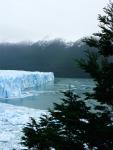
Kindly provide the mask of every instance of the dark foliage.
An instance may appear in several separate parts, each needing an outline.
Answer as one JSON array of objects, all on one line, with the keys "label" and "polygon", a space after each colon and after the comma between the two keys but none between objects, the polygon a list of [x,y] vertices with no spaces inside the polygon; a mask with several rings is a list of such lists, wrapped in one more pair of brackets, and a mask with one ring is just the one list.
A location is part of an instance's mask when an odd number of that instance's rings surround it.
[{"label": "dark foliage", "polygon": [[96,84],[96,86],[94,89],[94,93],[88,93],[86,94],[88,99],[91,98],[97,99],[99,101],[103,103],[107,103],[108,104],[113,105],[113,62],[109,60],[111,59],[108,57],[113,55],[113,3],[110,2],[104,9],[104,11],[106,15],[104,16],[99,15],[99,17],[98,19],[100,23],[99,27],[101,29],[99,33],[92,34],[95,35],[88,38],[83,39],[84,42],[91,47],[93,47],[97,48],[97,52],[91,52],[87,51],[86,55],[87,59],[82,59],[78,61],[80,67],[88,73],[89,73],[91,77],[95,80]]},{"label": "dark foliage", "polygon": [[26,127],[23,128],[24,135],[22,138],[23,142],[22,143],[29,148],[36,148],[39,150],[49,150],[51,146],[57,150],[84,150],[85,148],[84,142],[85,143],[87,143],[87,146],[92,149],[96,147],[99,149],[108,147],[109,148],[113,147],[113,128],[110,117],[109,118],[110,113],[109,112],[97,113],[91,113],[89,110],[90,108],[86,106],[85,102],[84,101],[79,99],[77,95],[76,95],[71,91],[66,91],[68,92],[64,92],[65,98],[63,99],[61,104],[54,104],[54,109],[49,111],[49,115],[44,115],[40,118],[40,122],[36,123],[36,122],[32,117],[31,119],[31,123],[28,123]]},{"label": "dark foliage", "polygon": [[113,55],[113,3],[111,2],[107,5],[108,6],[103,9],[105,14],[104,16],[99,15],[98,19],[100,23],[99,26],[101,30],[100,32],[92,34],[94,35],[89,38],[85,38],[84,41],[85,42],[91,47],[96,47],[98,49],[100,54],[106,57],[109,56]]},{"label": "dark foliage", "polygon": [[[112,115],[113,101],[113,62],[109,61],[109,56],[113,56],[113,44],[112,46],[113,40],[113,3],[110,2],[108,6],[104,8],[105,16],[99,15],[99,19],[101,31],[100,33],[97,33],[90,37],[83,40],[91,47],[97,48],[97,51],[93,52],[86,52],[86,59],[82,59],[78,61],[81,68],[91,75],[94,80],[96,85],[92,93],[86,92],[86,100],[82,99],[75,94],[74,95],[74,91],[68,90],[70,91],[63,92],[65,97],[62,100],[62,104],[54,104],[54,109],[49,111],[49,115],[44,115],[40,118],[40,122],[36,122],[32,117],[31,119],[31,123],[28,123],[23,129],[24,136],[22,138],[22,143],[29,148],[33,148],[39,150],[48,150],[55,147],[55,150],[83,150],[87,149],[92,150],[96,149],[101,150],[113,150],[113,119]],[[94,113],[91,108],[87,106],[87,99],[95,99],[99,102],[106,104],[107,102],[108,106],[96,105]]]}]

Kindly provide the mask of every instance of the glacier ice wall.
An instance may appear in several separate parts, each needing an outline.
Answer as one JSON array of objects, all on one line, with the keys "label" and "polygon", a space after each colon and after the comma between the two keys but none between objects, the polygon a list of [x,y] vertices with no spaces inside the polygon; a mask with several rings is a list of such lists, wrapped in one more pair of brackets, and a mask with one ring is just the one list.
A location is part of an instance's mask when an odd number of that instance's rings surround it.
[{"label": "glacier ice wall", "polygon": [[25,71],[8,70],[0,70],[0,97],[3,98],[20,97],[21,97],[22,91],[23,91],[27,88],[39,87],[40,86],[44,84],[47,84],[47,82],[53,82],[54,80],[54,74],[51,72],[41,72],[35,71],[37,72]]}]

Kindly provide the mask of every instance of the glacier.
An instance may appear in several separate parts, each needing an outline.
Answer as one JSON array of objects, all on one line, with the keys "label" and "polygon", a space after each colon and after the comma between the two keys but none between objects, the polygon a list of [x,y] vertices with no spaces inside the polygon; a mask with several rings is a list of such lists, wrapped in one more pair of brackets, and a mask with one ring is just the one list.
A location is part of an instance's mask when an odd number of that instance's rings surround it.
[{"label": "glacier", "polygon": [[34,71],[36,72],[26,71],[10,70],[0,70],[0,98],[6,98],[21,97],[23,91],[28,88],[40,87],[40,86],[48,83],[49,82],[53,82],[54,80],[54,76],[53,72],[44,72]]},{"label": "glacier", "polygon": [[30,117],[32,117],[36,119],[38,121],[40,120],[40,116],[47,114],[48,114],[48,111],[46,110],[41,110],[35,109],[19,106],[14,106],[9,104],[1,103],[0,104],[0,150],[14,150],[12,149],[19,150],[24,150],[27,148],[20,144],[21,140],[21,138],[23,135],[22,129],[23,129],[28,122],[30,122]]}]

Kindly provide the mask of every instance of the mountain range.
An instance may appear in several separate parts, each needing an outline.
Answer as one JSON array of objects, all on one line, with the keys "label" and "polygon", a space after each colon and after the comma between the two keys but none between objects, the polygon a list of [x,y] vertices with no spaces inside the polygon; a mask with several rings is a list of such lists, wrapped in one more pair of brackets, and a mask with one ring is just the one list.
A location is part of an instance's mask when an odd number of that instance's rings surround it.
[{"label": "mountain range", "polygon": [[79,58],[85,57],[85,55],[84,51],[90,48],[84,44],[81,40],[79,40],[75,42],[66,42],[60,39],[54,39],[56,40],[46,41],[39,41],[34,43],[30,42],[18,43],[0,43],[0,70],[21,70],[40,71],[47,72],[51,71],[54,72],[55,76],[58,77],[67,77],[65,78],[72,77],[88,77],[88,75],[81,70],[76,63],[75,59],[81,59]]}]

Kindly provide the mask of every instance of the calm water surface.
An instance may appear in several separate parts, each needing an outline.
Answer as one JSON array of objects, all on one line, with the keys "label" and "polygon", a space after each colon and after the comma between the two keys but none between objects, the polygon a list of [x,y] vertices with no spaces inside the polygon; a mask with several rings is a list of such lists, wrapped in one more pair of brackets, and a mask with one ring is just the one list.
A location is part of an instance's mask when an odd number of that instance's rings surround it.
[{"label": "calm water surface", "polygon": [[24,106],[39,109],[49,109],[47,108],[52,107],[54,102],[60,103],[61,99],[63,96],[60,92],[66,90],[70,88],[74,90],[78,95],[82,95],[82,93],[83,93],[90,90],[94,87],[94,83],[91,79],[71,78],[56,78],[54,84],[49,84],[41,87],[37,89],[28,89],[22,94],[26,96],[24,96],[20,98],[6,99],[0,99],[0,102],[11,104],[19,106]]}]

